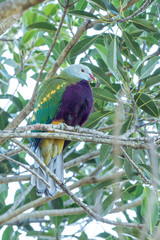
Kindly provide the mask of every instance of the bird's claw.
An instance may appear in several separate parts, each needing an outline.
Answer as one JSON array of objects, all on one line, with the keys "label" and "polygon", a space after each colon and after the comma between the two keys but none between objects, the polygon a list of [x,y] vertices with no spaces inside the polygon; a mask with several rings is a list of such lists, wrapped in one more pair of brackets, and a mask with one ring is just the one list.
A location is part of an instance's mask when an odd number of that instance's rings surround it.
[{"label": "bird's claw", "polygon": [[77,125],[75,127],[76,132],[80,132],[80,127],[81,126]]},{"label": "bird's claw", "polygon": [[67,126],[68,127],[66,123],[60,123],[60,129],[63,130],[67,130]]}]

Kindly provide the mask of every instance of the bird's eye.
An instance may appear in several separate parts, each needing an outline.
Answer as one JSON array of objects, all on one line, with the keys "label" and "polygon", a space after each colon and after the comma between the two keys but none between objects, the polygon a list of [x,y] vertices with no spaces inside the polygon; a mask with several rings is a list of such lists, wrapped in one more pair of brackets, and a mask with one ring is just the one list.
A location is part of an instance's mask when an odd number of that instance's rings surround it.
[{"label": "bird's eye", "polygon": [[84,69],[81,69],[81,72],[84,72]]}]

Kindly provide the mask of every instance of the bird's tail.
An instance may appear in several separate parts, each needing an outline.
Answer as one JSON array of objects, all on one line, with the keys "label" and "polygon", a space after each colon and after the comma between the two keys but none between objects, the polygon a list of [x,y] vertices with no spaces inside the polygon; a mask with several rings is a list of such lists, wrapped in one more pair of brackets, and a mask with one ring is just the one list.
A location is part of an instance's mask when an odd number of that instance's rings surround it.
[{"label": "bird's tail", "polygon": [[[49,177],[47,173],[35,162],[34,165],[34,171],[44,179],[50,186],[50,188],[48,187],[40,180],[34,175],[32,175],[31,180],[31,184],[34,186],[36,186],[36,191],[38,196],[40,196],[43,194],[45,194],[47,196],[53,197],[55,194],[58,188],[57,184],[55,183],[53,179]],[[63,175],[63,168],[64,170],[63,163],[63,156],[61,151],[61,154],[56,156],[54,159],[53,157],[47,167],[61,180],[63,181],[64,176]],[[38,147],[35,152],[39,158],[43,161],[43,157],[42,157],[40,148]]]}]

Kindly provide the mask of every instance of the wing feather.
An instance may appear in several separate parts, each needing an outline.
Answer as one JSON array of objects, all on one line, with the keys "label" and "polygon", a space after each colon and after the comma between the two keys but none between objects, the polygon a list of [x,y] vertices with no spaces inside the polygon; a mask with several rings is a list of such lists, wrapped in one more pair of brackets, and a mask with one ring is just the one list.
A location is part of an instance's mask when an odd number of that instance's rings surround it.
[{"label": "wing feather", "polygon": [[[32,121],[31,124],[42,123],[40,124],[47,123],[51,123],[52,121],[55,117],[57,113],[61,103],[63,94],[67,86],[67,82],[65,80],[58,78],[51,78],[53,79],[49,79],[42,84],[39,90],[33,113]],[[40,141],[40,139],[33,139],[32,137],[31,142],[31,147],[33,147],[34,152]]]}]

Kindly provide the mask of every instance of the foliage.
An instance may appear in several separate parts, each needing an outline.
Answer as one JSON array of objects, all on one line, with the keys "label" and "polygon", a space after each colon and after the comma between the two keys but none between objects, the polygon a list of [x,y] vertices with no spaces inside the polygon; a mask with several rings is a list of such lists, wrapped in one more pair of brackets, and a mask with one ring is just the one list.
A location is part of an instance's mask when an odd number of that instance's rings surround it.
[{"label": "foliage", "polygon": [[[101,149],[89,161],[78,164],[66,170],[66,181],[68,185],[80,184],[74,194],[103,217],[107,218],[109,213],[113,214],[112,218],[117,224],[111,233],[107,225],[103,224],[103,232],[96,232],[97,236],[88,233],[87,226],[94,220],[84,212],[80,214],[74,212],[78,206],[67,195],[63,195],[56,199],[36,204],[37,197],[34,188],[24,196],[30,184],[29,177],[26,182],[10,183],[9,177],[13,175],[15,180],[19,176],[28,175],[27,171],[7,159],[1,161],[0,168],[1,179],[9,178],[1,184],[0,194],[0,208],[1,220],[11,212],[13,213],[14,221],[10,218],[7,222],[0,221],[2,239],[20,239],[26,235],[38,239],[88,239],[92,238],[97,239],[158,239],[159,211],[159,179],[160,173],[158,160],[159,156],[159,109],[160,89],[159,85],[160,73],[159,61],[160,17],[160,1],[145,1],[113,0],[109,1],[101,0],[80,0],[76,2],[70,1],[71,6],[67,12],[54,47],[40,79],[41,82],[53,66],[64,49],[83,23],[85,17],[88,21],[88,29],[80,36],[78,41],[69,52],[61,66],[61,70],[70,64],[81,63],[88,65],[97,79],[97,83],[91,83],[94,97],[94,109],[85,127],[102,131],[109,135],[123,138],[127,141],[123,148],[126,154],[122,153],[119,142],[113,141],[111,145],[97,144],[86,142],[82,144],[71,142],[64,152],[65,162]],[[40,71],[58,29],[64,10],[63,6],[66,1],[59,3],[55,0],[50,0],[31,8],[23,14],[22,18],[7,31],[0,40],[0,103],[0,130],[5,129],[27,104],[31,96]],[[24,218],[20,220],[16,219],[15,211],[30,203],[27,208],[19,212],[18,216],[22,216],[26,210],[34,207],[34,211],[60,210],[73,209],[72,213],[57,216]],[[5,154],[14,152],[13,159],[30,166],[32,162],[25,151],[13,152],[18,148],[9,138],[0,146],[0,152]],[[128,141],[139,143],[139,148],[127,147]],[[144,3],[148,2],[147,6],[130,19],[127,18],[137,12]],[[21,125],[29,125],[31,115],[28,115]],[[93,175],[96,181],[80,183],[87,178],[93,179]],[[29,137],[22,140],[24,144],[29,144]],[[123,227],[118,225],[124,218],[126,222]],[[140,224],[146,224],[147,228],[139,228]],[[7,196],[15,198],[13,202],[8,200]],[[140,174],[132,163],[132,162],[141,170]],[[72,225],[72,232],[66,230]],[[133,222],[137,227],[129,227]],[[146,147],[140,147],[144,142]],[[151,185],[145,182],[147,178]],[[120,177],[112,178],[116,175]],[[6,229],[2,226],[6,224]]]}]

